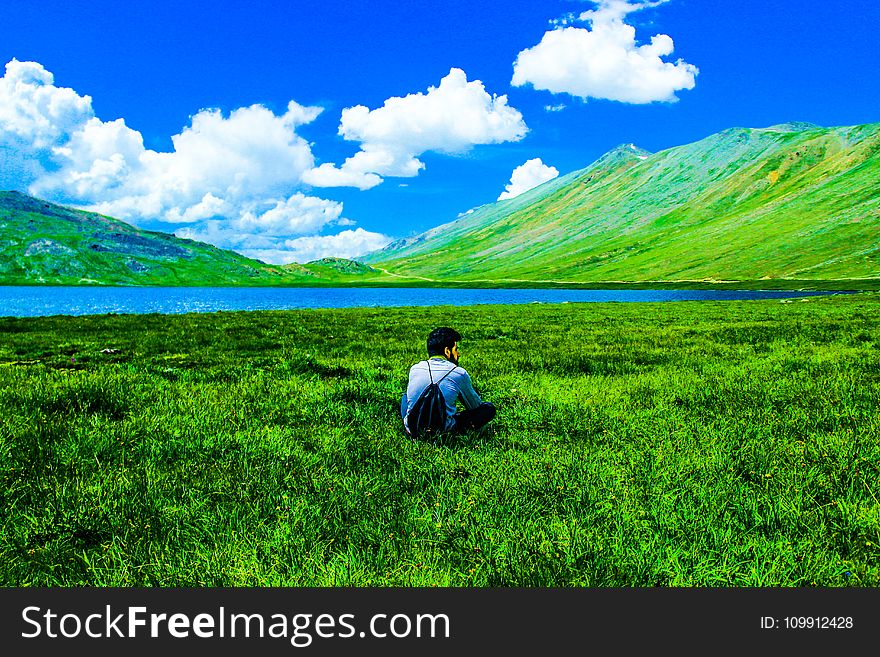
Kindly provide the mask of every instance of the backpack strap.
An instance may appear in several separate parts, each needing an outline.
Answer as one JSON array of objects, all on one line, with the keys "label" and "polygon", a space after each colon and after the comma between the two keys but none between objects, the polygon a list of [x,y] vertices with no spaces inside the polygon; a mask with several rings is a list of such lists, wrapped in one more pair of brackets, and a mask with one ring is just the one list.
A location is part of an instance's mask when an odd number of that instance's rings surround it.
[{"label": "backpack strap", "polygon": [[[458,365],[456,365],[451,369],[442,377],[437,381],[437,385],[438,384],[456,369]],[[430,359],[426,361],[429,373],[429,377],[432,385],[434,383],[431,371],[430,364]]]}]

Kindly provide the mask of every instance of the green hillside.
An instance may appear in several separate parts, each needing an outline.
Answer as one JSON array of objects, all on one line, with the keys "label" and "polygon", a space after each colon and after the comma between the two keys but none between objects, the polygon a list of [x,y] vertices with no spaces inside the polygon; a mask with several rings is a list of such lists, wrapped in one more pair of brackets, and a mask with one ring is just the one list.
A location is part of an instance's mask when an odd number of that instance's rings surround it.
[{"label": "green hillside", "polygon": [[269,265],[217,247],[163,233],[142,230],[121,221],[101,215],[71,209],[15,192],[0,192],[0,285],[48,284],[57,285],[80,285],[257,286],[292,285],[299,286],[332,285],[363,277],[367,273],[378,273],[363,265],[342,259],[319,261],[305,265],[295,264],[283,266]]},{"label": "green hillside", "polygon": [[586,168],[558,178],[511,199],[482,206],[452,221],[353,261],[331,257],[305,264],[271,265],[211,245],[139,229],[118,220],[49,203],[15,192],[0,192],[0,284],[121,285],[244,285],[248,286],[423,285],[526,286],[559,284],[676,286],[680,285],[789,286],[819,281],[836,281],[837,286],[878,287],[880,276],[880,124],[825,129],[808,124],[786,124],[763,129],[732,128],[695,143],[651,154],[629,143],[616,148]]},{"label": "green hillside", "polygon": [[730,129],[688,145],[650,154],[631,145],[620,146],[588,167],[551,181],[516,198],[483,206],[454,221],[361,258],[365,261],[395,274],[449,280],[616,282],[620,281],[719,281],[880,279],[880,124],[825,129],[808,124],[788,124],[762,129]]}]

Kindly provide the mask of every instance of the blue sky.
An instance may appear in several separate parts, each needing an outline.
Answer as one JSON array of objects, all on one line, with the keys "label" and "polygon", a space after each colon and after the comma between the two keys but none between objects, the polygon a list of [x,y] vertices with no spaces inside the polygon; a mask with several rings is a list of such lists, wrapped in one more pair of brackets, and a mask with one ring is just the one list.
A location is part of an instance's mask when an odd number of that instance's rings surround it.
[{"label": "blue sky", "polygon": [[870,2],[671,0],[442,1],[405,3],[384,1],[116,2],[28,2],[5,0],[0,31],[0,66],[7,65],[0,87],[0,186],[109,214],[134,224],[207,241],[271,262],[303,261],[326,255],[352,256],[452,220],[469,209],[514,194],[544,179],[582,168],[618,144],[633,143],[652,152],[694,141],[731,126],[761,127],[793,120],[828,126],[880,122],[880,50],[875,46],[880,7]]}]

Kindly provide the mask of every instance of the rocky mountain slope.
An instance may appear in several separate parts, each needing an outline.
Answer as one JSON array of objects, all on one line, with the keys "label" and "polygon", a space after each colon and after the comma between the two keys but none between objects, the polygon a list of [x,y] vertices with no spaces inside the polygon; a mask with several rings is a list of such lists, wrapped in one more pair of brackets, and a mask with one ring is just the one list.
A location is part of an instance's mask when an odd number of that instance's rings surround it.
[{"label": "rocky mountain slope", "polygon": [[312,265],[293,264],[282,266],[269,265],[217,247],[163,233],[142,230],[121,221],[101,215],[71,209],[15,192],[0,192],[0,285],[40,284],[69,285],[99,284],[112,285],[228,286],[307,285],[331,284],[370,271],[364,265],[341,259],[319,261]]}]

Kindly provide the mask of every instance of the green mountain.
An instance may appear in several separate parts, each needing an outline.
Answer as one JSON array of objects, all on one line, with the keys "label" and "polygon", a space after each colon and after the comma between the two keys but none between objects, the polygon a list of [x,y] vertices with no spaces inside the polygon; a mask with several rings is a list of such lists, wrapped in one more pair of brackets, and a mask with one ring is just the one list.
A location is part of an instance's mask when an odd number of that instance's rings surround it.
[{"label": "green mountain", "polygon": [[862,279],[880,277],[880,124],[832,128],[803,124],[786,124],[763,129],[729,129],[698,142],[651,154],[630,145],[620,146],[586,168],[551,181],[512,199],[489,204],[415,237],[401,240],[359,259],[396,275],[460,281],[560,281],[593,282],[634,281],[722,281]]},{"label": "green mountain", "polygon": [[316,274],[324,273],[326,276],[351,275],[357,276],[378,273],[376,269],[360,262],[348,259],[336,257],[326,257],[306,263],[306,267],[312,272]]},{"label": "green mountain", "polygon": [[119,220],[50,203],[16,192],[0,192],[0,285],[44,284],[69,285],[103,284],[108,285],[229,286],[320,285],[340,284],[351,278],[357,280],[372,270],[364,265],[341,259],[330,259],[304,265],[273,266],[203,243],[158,232],[141,230]]},{"label": "green mountain", "polygon": [[118,220],[49,203],[15,192],[0,192],[0,285],[39,284],[315,286],[330,285],[536,285],[558,283],[613,284],[617,282],[667,284],[747,281],[769,286],[792,281],[852,281],[877,286],[880,274],[880,124],[832,128],[803,124],[786,124],[763,129],[729,129],[695,143],[652,154],[629,144],[616,148],[586,168],[552,180],[513,199],[488,204],[415,237],[404,239],[355,261],[331,257],[301,265],[273,266],[203,243],[136,228]]}]

